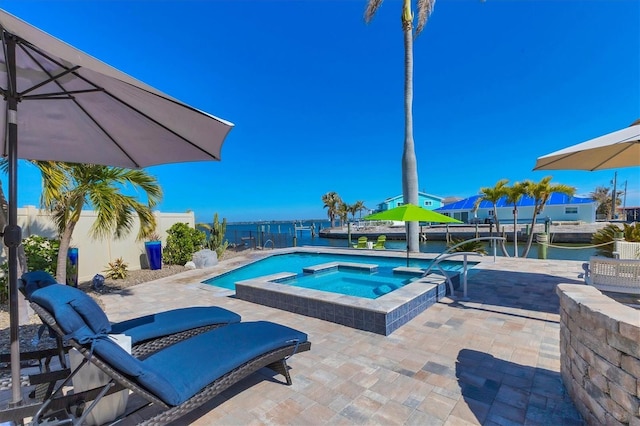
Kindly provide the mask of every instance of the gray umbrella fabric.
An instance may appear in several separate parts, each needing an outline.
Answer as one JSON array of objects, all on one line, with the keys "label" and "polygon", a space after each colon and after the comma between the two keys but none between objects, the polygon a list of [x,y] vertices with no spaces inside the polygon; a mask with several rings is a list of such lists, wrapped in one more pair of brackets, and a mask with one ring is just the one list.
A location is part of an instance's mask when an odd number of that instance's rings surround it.
[{"label": "gray umbrella fabric", "polygon": [[18,331],[17,266],[17,248],[21,242],[21,231],[17,224],[17,158],[98,164],[131,168],[138,168],[161,164],[194,161],[219,160],[222,145],[233,124],[185,104],[151,87],[30,25],[0,9],[0,34],[2,46],[0,54],[0,90],[4,99],[0,113],[0,128],[6,136],[2,151],[9,164],[9,204],[8,224],[4,231],[4,241],[9,249],[9,273],[12,392],[14,406],[21,402]]},{"label": "gray umbrella fabric", "polygon": [[538,158],[534,170],[587,170],[592,171],[606,169],[640,166],[640,123],[590,140],[549,154]]}]

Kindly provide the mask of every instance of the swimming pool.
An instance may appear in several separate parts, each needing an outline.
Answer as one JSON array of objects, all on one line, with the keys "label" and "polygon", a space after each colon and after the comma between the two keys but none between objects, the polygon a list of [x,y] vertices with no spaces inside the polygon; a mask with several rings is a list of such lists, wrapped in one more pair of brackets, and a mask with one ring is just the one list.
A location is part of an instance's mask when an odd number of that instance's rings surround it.
[{"label": "swimming pool", "polygon": [[375,299],[406,285],[418,278],[418,275],[393,274],[392,276],[382,275],[375,270],[352,268],[338,264],[324,271],[317,273],[307,273],[290,278],[276,281],[282,284],[293,286],[313,289],[371,299]]},{"label": "swimming pool", "polygon": [[[203,283],[228,289],[235,290],[235,283],[241,281],[283,272],[289,272],[296,275],[277,281],[283,284],[354,296],[374,299],[406,285],[418,278],[418,274],[410,275],[394,272],[395,269],[406,265],[406,259],[397,257],[371,256],[302,252],[289,253],[271,256],[205,281]],[[364,270],[356,268],[342,267],[331,268],[312,274],[302,272],[311,266],[331,263],[338,263],[342,264],[355,263],[373,265],[377,267]],[[447,271],[461,271],[463,262],[450,261],[444,261],[439,264]],[[411,259],[411,267],[425,269],[431,265],[431,260]]]}]

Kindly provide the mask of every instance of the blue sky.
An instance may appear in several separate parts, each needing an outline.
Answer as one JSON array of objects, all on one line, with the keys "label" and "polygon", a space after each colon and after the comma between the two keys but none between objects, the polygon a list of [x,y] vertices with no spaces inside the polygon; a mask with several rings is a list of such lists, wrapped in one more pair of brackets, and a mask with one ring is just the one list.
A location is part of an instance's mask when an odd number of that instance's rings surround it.
[{"label": "blue sky", "polygon": [[[369,208],[401,192],[401,161],[403,142],[403,43],[400,21],[401,0],[385,0],[371,24],[363,23],[364,0],[206,0],[70,1],[1,0],[0,7],[39,28],[182,101],[236,124],[222,148],[222,161],[155,166],[147,170],[158,178],[165,194],[160,211],[195,211],[197,221],[211,221],[215,211],[230,221],[325,218],[321,195],[334,190],[349,204],[362,199]],[[420,189],[438,196],[468,197],[504,178],[513,182],[553,175],[553,182],[574,185],[578,195],[586,195],[599,185],[609,185],[615,171],[531,171],[537,157],[624,127],[640,117],[640,3],[636,0],[438,0],[431,18],[414,46],[414,130]],[[38,205],[41,182],[33,166],[20,162],[18,205]],[[627,183],[627,206],[640,204],[640,170],[636,168],[618,169],[618,188]]]}]

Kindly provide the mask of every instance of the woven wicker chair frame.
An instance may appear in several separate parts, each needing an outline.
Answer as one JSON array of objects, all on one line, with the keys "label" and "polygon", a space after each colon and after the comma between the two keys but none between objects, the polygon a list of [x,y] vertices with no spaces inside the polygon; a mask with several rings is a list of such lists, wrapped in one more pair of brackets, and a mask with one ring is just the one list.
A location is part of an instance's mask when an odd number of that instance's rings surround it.
[{"label": "woven wicker chair frame", "polygon": [[[72,339],[69,341],[72,347],[78,350],[85,358],[102,370],[105,374],[111,378],[111,383],[116,384],[106,393],[109,394],[119,389],[126,388],[139,395],[151,404],[160,407],[165,410],[149,419],[143,421],[140,425],[164,425],[181,417],[206,403],[231,386],[263,367],[267,367],[284,376],[288,385],[292,383],[287,364],[286,359],[296,353],[310,350],[311,342],[305,342],[298,345],[294,344],[265,353],[251,360],[222,376],[204,388],[194,396],[177,406],[170,406],[166,404],[153,394],[117,371],[95,354],[90,354],[90,345],[83,345]],[[30,303],[34,310],[46,324],[50,326],[60,337],[65,334],[60,328],[52,315],[45,309],[35,303]],[[59,409],[60,405],[54,402],[50,405]],[[98,393],[100,388],[89,392]],[[55,392],[50,398],[55,399]],[[152,352],[144,352],[148,355]],[[68,411],[72,407],[66,407]],[[76,398],[74,405],[78,402]]]},{"label": "woven wicker chair frame", "polygon": [[589,276],[585,278],[586,282],[602,291],[604,291],[633,294],[640,294],[640,260],[636,259],[614,259],[594,256],[590,258],[588,268],[589,272]]}]

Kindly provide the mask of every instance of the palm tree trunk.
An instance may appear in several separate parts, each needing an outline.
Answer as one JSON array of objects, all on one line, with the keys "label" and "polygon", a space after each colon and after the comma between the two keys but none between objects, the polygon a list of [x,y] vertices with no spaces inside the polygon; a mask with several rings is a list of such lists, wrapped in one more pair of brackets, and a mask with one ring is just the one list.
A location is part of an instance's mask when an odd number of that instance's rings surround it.
[{"label": "palm tree trunk", "polygon": [[72,234],[74,229],[77,222],[70,221],[67,225],[60,236],[60,245],[57,259],[56,280],[59,283],[66,283],[66,275],[67,253],[71,243]]},{"label": "palm tree trunk", "polygon": [[523,253],[522,257],[525,258],[528,256],[530,250],[532,245],[537,216],[537,206],[536,208],[534,204],[534,211],[533,218],[531,224],[530,232],[527,239],[526,247]]},{"label": "palm tree trunk", "polygon": [[[405,55],[405,95],[404,99],[405,119],[405,132],[404,147],[402,161],[402,174],[403,194],[404,202],[418,205],[418,178],[413,133],[413,118],[412,114],[413,92],[413,39],[412,20],[407,18],[407,9],[410,13],[410,0],[404,0],[404,11],[402,21],[404,37]],[[419,222],[407,222],[407,245],[410,252],[419,252]],[[411,19],[413,15],[409,13]]]},{"label": "palm tree trunk", "polygon": [[518,212],[516,207],[514,206],[513,214],[514,216],[513,234],[514,238],[514,257],[518,258],[518,241],[517,224],[517,220]]},{"label": "palm tree trunk", "polygon": [[[499,236],[501,235],[500,223],[499,220],[497,212],[497,203],[493,203],[493,209],[496,227],[496,231]],[[500,240],[500,248],[504,257],[510,257],[505,244],[505,240]]]}]

